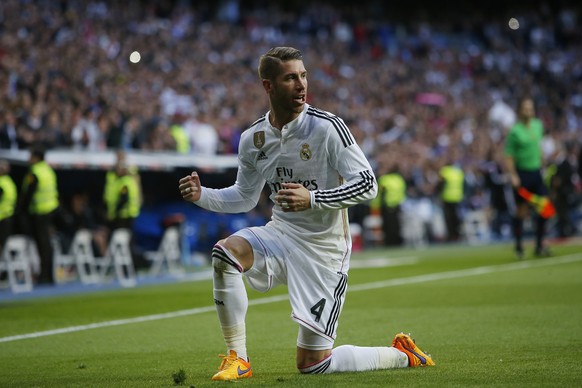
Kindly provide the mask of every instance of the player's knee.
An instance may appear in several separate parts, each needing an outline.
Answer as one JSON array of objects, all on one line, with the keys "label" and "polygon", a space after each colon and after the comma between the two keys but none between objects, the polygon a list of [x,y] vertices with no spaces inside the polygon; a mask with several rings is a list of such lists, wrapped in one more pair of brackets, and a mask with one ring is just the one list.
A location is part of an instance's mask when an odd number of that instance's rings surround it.
[{"label": "player's knee", "polygon": [[301,326],[298,337],[298,343],[296,357],[296,368],[302,373],[321,373],[320,369],[316,366],[325,364],[331,360],[332,351],[331,347],[333,343],[308,329]]},{"label": "player's knee", "polygon": [[235,258],[232,255],[221,243],[221,242],[225,240],[221,240],[213,248],[211,256],[213,269],[216,274],[221,274],[225,272],[242,272],[242,268]]},{"label": "player's knee", "polygon": [[222,246],[230,252],[234,256],[239,260],[243,260],[246,255],[252,253],[252,249],[249,243],[244,239],[240,237],[236,236],[231,236],[227,238],[221,240],[217,243]]},{"label": "player's knee", "polygon": [[249,242],[245,239],[239,236],[231,236],[227,238],[221,240],[216,244],[229,253],[230,257],[235,258],[236,262],[245,270],[251,269],[254,259],[254,255],[252,247]]},{"label": "player's knee", "polygon": [[303,374],[320,374],[328,372],[328,370],[331,364],[332,359],[332,355],[331,353],[325,357],[320,359],[304,360],[297,360],[296,365],[299,372]]},{"label": "player's knee", "polygon": [[[242,246],[238,241],[231,241],[228,239],[222,239],[215,245],[212,251],[212,263],[215,273],[229,272],[235,270],[240,273],[241,273],[252,266],[252,249],[250,252],[245,251],[246,246]],[[250,253],[251,257],[251,261],[249,261],[248,256],[245,260],[245,254],[247,257]]]}]

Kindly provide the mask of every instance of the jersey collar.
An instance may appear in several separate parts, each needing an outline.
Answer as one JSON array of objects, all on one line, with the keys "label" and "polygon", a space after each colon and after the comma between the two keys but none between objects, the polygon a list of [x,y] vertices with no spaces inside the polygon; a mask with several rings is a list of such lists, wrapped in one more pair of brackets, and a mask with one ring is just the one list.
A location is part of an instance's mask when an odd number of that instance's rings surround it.
[{"label": "jersey collar", "polygon": [[[297,128],[300,127],[304,120],[306,116],[307,109],[309,108],[309,105],[306,103],[302,112],[293,120],[285,125],[286,130],[289,131],[293,131]],[[266,120],[269,126],[273,127],[274,128],[270,123],[270,115],[271,111],[268,111],[266,115]]]}]

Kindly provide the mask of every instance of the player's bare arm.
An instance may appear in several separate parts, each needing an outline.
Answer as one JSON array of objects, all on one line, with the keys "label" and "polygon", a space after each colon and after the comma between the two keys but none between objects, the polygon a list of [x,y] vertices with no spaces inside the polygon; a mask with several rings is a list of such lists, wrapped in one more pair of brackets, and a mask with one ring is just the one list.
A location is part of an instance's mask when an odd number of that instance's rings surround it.
[{"label": "player's bare arm", "polygon": [[179,189],[183,199],[189,201],[194,202],[199,200],[201,195],[201,185],[200,180],[198,174],[194,171],[189,175],[184,177],[179,180]]},{"label": "player's bare arm", "polygon": [[284,212],[302,211],[311,208],[310,192],[303,185],[296,183],[284,183],[282,189],[278,191],[275,197],[276,203],[282,208]]}]

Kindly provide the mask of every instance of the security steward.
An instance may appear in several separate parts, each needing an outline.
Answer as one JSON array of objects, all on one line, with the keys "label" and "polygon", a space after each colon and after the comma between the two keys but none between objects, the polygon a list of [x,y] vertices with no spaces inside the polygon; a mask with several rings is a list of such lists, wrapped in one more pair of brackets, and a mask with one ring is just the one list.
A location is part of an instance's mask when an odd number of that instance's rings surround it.
[{"label": "security steward", "polygon": [[372,212],[379,211],[382,219],[382,227],[385,246],[397,246],[401,245],[403,241],[401,227],[402,229],[401,216],[401,205],[406,199],[406,190],[407,186],[405,180],[402,176],[399,171],[398,165],[394,164],[386,174],[381,175],[378,179],[378,195],[371,203]]},{"label": "security steward", "polygon": [[41,146],[33,146],[30,152],[29,163],[29,169],[24,178],[22,186],[21,204],[20,208],[28,217],[30,232],[36,244],[40,259],[40,273],[37,280],[37,284],[54,284],[53,259],[53,250],[51,242],[54,219],[59,208],[59,199],[56,173],[45,161],[45,149]]},{"label": "security steward", "polygon": [[106,182],[104,194],[104,199],[107,209],[107,218],[111,229],[123,228],[132,229],[134,221],[138,216],[140,212],[141,200],[139,185],[135,177],[131,174],[127,165],[124,161],[120,161],[116,164],[115,171],[115,176],[108,176]]},{"label": "security steward", "polygon": [[464,174],[463,170],[453,163],[445,164],[439,171],[441,181],[439,185],[441,199],[443,206],[444,217],[447,230],[447,240],[450,242],[458,241],[460,237],[461,222],[459,213],[460,211],[459,207],[464,197]]},{"label": "security steward", "polygon": [[[107,211],[107,218],[111,236],[115,229],[123,228],[132,230],[135,220],[139,216],[141,207],[141,187],[138,179],[136,178],[137,174],[132,172],[124,160],[118,160],[115,167],[115,176],[107,175],[104,193],[104,199]],[[130,245],[130,249],[133,263],[135,268],[145,268],[149,266],[142,253],[138,248],[132,235]]]}]

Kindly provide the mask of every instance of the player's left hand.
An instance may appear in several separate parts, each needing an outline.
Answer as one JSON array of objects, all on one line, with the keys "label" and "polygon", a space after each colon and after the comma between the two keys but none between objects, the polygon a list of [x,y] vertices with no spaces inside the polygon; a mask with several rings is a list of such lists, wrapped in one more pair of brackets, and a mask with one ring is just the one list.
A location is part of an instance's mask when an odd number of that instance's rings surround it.
[{"label": "player's left hand", "polygon": [[278,191],[275,196],[275,202],[285,212],[291,212],[302,211],[310,208],[311,206],[310,192],[302,185],[298,183],[282,183],[283,188]]}]

